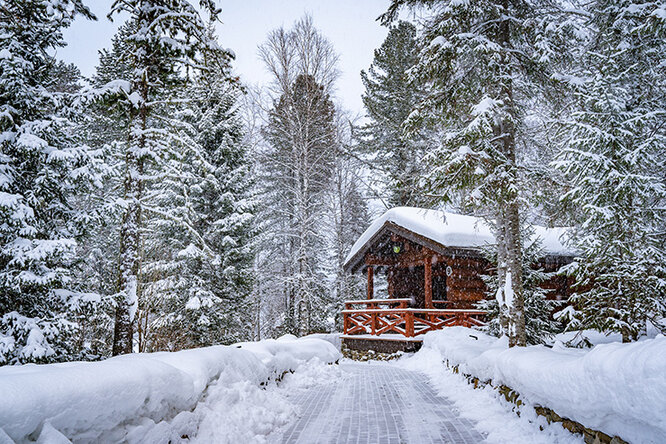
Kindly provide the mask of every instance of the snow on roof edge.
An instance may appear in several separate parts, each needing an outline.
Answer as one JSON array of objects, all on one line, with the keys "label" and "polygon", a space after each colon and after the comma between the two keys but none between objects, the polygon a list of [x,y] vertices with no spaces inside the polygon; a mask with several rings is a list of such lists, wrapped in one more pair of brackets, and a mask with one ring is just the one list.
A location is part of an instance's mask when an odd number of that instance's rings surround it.
[{"label": "snow on roof edge", "polygon": [[[482,218],[435,210],[431,210],[413,207],[395,207],[387,211],[373,222],[355,242],[345,260],[345,267],[362,248],[387,222],[391,222],[415,233],[428,238],[446,247],[477,248],[495,243],[495,238],[489,225]],[[537,225],[532,225],[535,230],[534,240],[539,239],[545,252],[549,254],[573,256],[575,252],[567,248],[562,239],[569,229],[564,227],[548,228]]]}]

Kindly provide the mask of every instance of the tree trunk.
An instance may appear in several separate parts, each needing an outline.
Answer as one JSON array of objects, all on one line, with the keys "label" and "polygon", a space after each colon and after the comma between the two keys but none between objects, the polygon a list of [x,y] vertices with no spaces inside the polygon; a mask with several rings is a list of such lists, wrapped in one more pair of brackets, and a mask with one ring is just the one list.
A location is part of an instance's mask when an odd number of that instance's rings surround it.
[{"label": "tree trunk", "polygon": [[113,355],[132,353],[133,349],[133,326],[138,304],[140,279],[141,259],[141,242],[143,179],[144,169],[142,154],[140,154],[146,146],[145,132],[147,124],[148,109],[146,104],[148,100],[148,86],[145,72],[137,86],[143,101],[139,110],[132,120],[128,142],[128,148],[125,153],[126,173],[124,184],[124,193],[127,206],[122,222],[120,234],[118,291],[121,295],[116,310],[113,345],[112,350]]},{"label": "tree trunk", "polygon": [[504,215],[504,209],[500,202],[500,208],[497,213],[496,222],[497,250],[497,272],[498,286],[496,298],[498,303],[500,330],[501,335],[508,335],[508,309],[505,302],[504,288],[505,284],[507,267],[506,241]]},{"label": "tree trunk", "polygon": [[507,259],[508,270],[511,274],[511,286],[513,294],[512,303],[509,307],[509,346],[526,346],[526,337],[524,307],[522,276],[522,245],[519,213],[517,199],[513,199],[508,208],[507,221]]},{"label": "tree trunk", "polygon": [[[506,18],[500,23],[499,40],[504,49],[500,63],[502,73],[500,91],[503,107],[503,111],[499,126],[503,153],[505,160],[502,196],[505,212],[502,220],[506,258],[506,274],[505,286],[510,275],[511,295],[509,299],[505,293],[509,310],[508,317],[508,328],[509,346],[526,346],[526,339],[522,274],[522,246],[518,191],[519,183],[518,169],[516,160],[515,123],[517,116],[513,93],[511,58],[509,51],[511,47],[511,40],[510,19]],[[508,0],[503,5],[505,10],[509,10]]]}]

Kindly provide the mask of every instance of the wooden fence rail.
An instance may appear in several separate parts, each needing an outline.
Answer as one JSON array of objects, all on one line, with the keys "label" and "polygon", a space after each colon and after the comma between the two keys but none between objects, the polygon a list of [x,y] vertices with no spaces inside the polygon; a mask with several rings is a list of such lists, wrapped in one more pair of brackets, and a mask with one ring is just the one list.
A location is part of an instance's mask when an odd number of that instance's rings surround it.
[{"label": "wooden fence rail", "polygon": [[345,301],[345,309],[350,310],[354,308],[353,306],[365,306],[361,309],[379,309],[381,305],[387,308],[401,308],[406,309],[412,300],[408,298],[401,299],[395,298],[397,299],[377,299],[355,300]]},{"label": "wooden fence rail", "polygon": [[482,310],[460,309],[413,309],[401,307],[397,308],[379,308],[350,309],[348,308],[358,301],[347,301],[351,305],[344,304],[348,309],[343,310],[344,330],[345,335],[363,334],[380,335],[390,333],[396,333],[411,338],[436,330],[451,326],[462,326],[469,327],[485,325],[482,320],[486,312]]}]

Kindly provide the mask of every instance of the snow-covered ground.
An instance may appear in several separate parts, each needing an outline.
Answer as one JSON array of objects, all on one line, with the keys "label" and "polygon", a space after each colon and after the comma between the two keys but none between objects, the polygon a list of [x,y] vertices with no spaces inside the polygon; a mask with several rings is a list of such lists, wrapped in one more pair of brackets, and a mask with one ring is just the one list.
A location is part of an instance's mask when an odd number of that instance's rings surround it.
[{"label": "snow-covered ground", "polygon": [[44,365],[7,366],[0,369],[0,442],[69,442],[160,442],[192,440],[203,442],[230,442],[245,438],[253,442],[261,442],[263,437],[288,421],[292,414],[290,404],[277,395],[274,381],[290,371],[301,369],[305,363],[313,367],[335,362],[342,356],[331,343],[320,339],[284,337],[279,339],[225,346],[219,346],[168,353],[135,354],[116,357],[100,362],[78,362]]},{"label": "snow-covered ground", "polygon": [[[487,336],[480,332],[462,327],[453,327],[425,335],[423,349],[412,358],[437,363],[446,360],[452,365],[457,365],[462,373],[474,375],[482,380],[492,380],[494,384],[504,384],[517,391],[530,404],[548,407],[560,415],[577,421],[592,429],[600,430],[610,435],[617,435],[630,442],[649,443],[666,443],[666,338],[662,335],[627,344],[615,342],[599,344],[590,349],[567,348],[557,340],[552,347],[536,346],[509,349],[505,340]],[[432,374],[427,365],[419,364]]]},{"label": "snow-covered ground", "polygon": [[[640,443],[666,443],[666,338],[660,336],[631,344],[612,343],[598,345],[591,349],[567,349],[558,341],[553,348],[535,347],[507,349],[506,343],[474,330],[457,327],[427,334],[421,351],[393,362],[353,363],[342,359],[343,365],[329,365],[340,360],[336,335],[297,339],[293,337],[168,353],[136,354],[112,358],[102,362],[0,367],[0,443],[124,442],[133,443],[155,442],[245,443],[303,442],[320,435],[348,442],[383,436],[386,442],[419,442],[426,430],[429,438],[455,435],[462,442],[508,443],[582,443],[582,438],[536,415],[530,405],[544,405],[587,426]],[[465,373],[508,385],[519,392],[526,403],[519,417],[499,393],[490,386],[475,390],[461,374],[455,374],[445,366],[445,359]]]}]

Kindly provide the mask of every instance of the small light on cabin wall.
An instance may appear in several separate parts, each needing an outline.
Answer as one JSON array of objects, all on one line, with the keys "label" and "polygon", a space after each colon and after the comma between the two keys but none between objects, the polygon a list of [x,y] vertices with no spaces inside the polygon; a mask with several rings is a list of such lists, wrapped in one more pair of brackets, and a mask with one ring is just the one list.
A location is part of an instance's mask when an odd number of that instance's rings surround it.
[{"label": "small light on cabin wall", "polygon": [[400,253],[401,249],[401,246],[397,244],[395,245],[393,245],[393,252],[396,254]]}]

